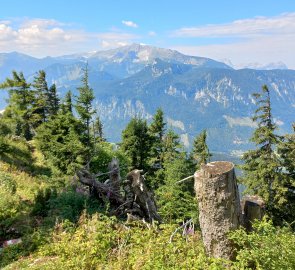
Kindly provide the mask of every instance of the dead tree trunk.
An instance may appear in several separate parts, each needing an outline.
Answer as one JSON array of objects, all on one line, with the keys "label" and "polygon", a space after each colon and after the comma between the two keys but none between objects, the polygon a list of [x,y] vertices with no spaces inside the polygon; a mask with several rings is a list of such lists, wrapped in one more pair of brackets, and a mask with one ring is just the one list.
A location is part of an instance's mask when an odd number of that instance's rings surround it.
[{"label": "dead tree trunk", "polygon": [[258,196],[254,196],[248,195],[244,197],[243,197],[241,202],[242,214],[242,221],[243,225],[248,232],[252,231],[252,224],[254,220],[261,220],[263,217],[265,213],[265,209],[264,208],[265,204],[263,200]]},{"label": "dead tree trunk", "polygon": [[143,211],[144,215],[147,219],[147,221],[151,222],[152,220],[161,221],[161,218],[158,213],[155,201],[151,193],[147,188],[144,182],[144,178],[141,174],[142,171],[140,170],[135,169],[127,174],[127,180],[129,183],[131,187],[131,189],[134,194],[134,202],[138,204],[141,210]]},{"label": "dead tree trunk", "polygon": [[112,186],[112,190],[117,193],[119,194],[120,192],[120,185],[121,179],[120,174],[119,163],[118,159],[114,158],[113,158],[111,162],[109,164],[108,168],[110,173],[109,174],[110,185]]},{"label": "dead tree trunk", "polygon": [[207,253],[211,256],[217,258],[234,259],[234,248],[232,242],[227,237],[228,232],[237,228],[240,224],[240,203],[238,189],[234,169],[234,165],[230,162],[219,161],[213,162],[201,166],[201,169],[194,174],[195,182],[194,186],[199,206],[199,219],[203,240]]},{"label": "dead tree trunk", "polygon": [[114,191],[112,185],[109,183],[102,183],[96,180],[96,177],[87,170],[83,169],[79,171],[78,170],[77,174],[79,181],[83,184],[90,187],[90,188],[95,190],[96,194],[107,197],[108,199],[116,205],[120,205],[124,203],[124,201],[120,193]]}]

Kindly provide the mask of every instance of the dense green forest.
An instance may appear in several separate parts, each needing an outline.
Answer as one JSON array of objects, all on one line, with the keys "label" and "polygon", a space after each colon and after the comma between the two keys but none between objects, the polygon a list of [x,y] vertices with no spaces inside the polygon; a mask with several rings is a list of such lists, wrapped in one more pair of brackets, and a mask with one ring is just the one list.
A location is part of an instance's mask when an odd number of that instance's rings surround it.
[{"label": "dense green forest", "polygon": [[[266,217],[261,221],[255,222],[253,232],[247,233],[242,227],[228,235],[236,243],[237,253],[235,261],[210,258],[205,253],[198,224],[198,209],[193,186],[193,178],[179,183],[182,178],[192,175],[201,165],[210,161],[211,155],[207,144],[205,130],[196,136],[191,152],[187,152],[179,137],[165,122],[164,112],[159,108],[149,123],[140,117],[133,117],[122,133],[122,140],[118,145],[105,140],[103,130],[103,125],[94,107],[94,93],[88,81],[87,64],[76,97],[69,91],[61,99],[54,84],[49,86],[46,80],[46,73],[42,70],[37,73],[32,83],[27,82],[23,74],[13,71],[12,76],[1,83],[0,88],[9,91],[8,105],[0,116],[0,243],[10,239],[21,239],[21,243],[2,247],[0,251],[0,266],[4,269],[295,269],[295,134],[278,135],[271,109],[271,102],[268,87],[264,86],[255,96],[258,108],[253,114],[253,119],[258,124],[251,139],[257,146],[243,155],[242,176],[239,180],[246,188],[247,193],[261,196],[265,203]],[[146,184],[154,196],[163,222],[150,224],[139,220],[126,222],[127,214],[115,215],[108,197],[97,198],[74,177],[77,171],[85,167],[92,173],[98,175],[97,181],[103,182],[107,180],[108,165],[113,158],[118,158],[120,166],[121,178],[125,179],[127,173],[134,169],[144,170]],[[188,232],[180,225],[189,220],[193,229]]]}]

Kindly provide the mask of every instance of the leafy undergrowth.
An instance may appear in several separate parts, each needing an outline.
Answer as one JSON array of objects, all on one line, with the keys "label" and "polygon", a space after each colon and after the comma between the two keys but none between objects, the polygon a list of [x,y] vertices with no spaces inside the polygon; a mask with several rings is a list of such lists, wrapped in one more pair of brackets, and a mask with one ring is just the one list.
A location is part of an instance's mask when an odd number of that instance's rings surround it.
[{"label": "leafy undergrowth", "polygon": [[[49,168],[45,166],[41,155],[31,146],[18,141],[19,146],[22,150],[18,159],[20,163],[16,166],[9,163],[9,158],[4,161],[0,161],[0,241],[21,237],[22,243],[4,248],[0,253],[0,268],[5,270],[12,269],[90,269],[141,269],[231,269],[238,270],[242,269],[289,270],[295,269],[295,234],[288,228],[278,228],[273,226],[271,222],[264,220],[253,225],[254,231],[248,234],[243,229],[233,232],[230,236],[237,246],[237,258],[235,262],[225,261],[209,258],[205,253],[199,231],[185,237],[181,234],[181,230],[174,235],[171,244],[169,239],[179,224],[162,224],[158,226],[148,226],[141,222],[127,224],[123,221],[109,216],[107,209],[102,202],[92,199],[81,193],[77,193],[70,183],[71,179],[64,176],[51,174]],[[31,158],[32,164],[23,159],[22,153]]]}]

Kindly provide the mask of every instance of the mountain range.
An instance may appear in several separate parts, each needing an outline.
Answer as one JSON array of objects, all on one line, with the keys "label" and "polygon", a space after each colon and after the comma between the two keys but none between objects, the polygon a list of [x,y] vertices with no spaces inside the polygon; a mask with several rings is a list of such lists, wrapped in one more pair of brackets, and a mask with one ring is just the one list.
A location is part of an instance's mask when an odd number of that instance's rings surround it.
[{"label": "mountain range", "polygon": [[[48,57],[40,59],[14,52],[0,54],[0,82],[10,75],[12,70],[23,71],[28,80],[32,82],[35,72],[41,69],[45,69],[49,84],[56,83],[59,92],[62,96],[70,88],[75,94],[76,88],[80,83],[86,61],[89,67],[89,81],[96,95],[95,106],[103,122],[105,134],[108,140],[116,142],[120,140],[121,131],[132,117],[136,115],[145,118],[150,121],[157,108],[161,107],[164,111],[168,128],[173,127],[179,134],[185,146],[190,147],[193,139],[201,130],[206,129],[208,133],[208,143],[211,151],[238,154],[250,147],[249,139],[256,125],[251,119],[256,106],[252,94],[259,91],[264,83],[270,90],[274,119],[280,128],[278,132],[283,133],[291,132],[291,125],[295,120],[295,71],[286,69],[284,65],[274,65],[283,69],[235,69],[229,65],[205,57],[188,56],[172,50],[137,44],[133,44],[116,49],[55,57]],[[0,95],[0,110],[5,107],[4,97],[8,94],[1,90]]]}]

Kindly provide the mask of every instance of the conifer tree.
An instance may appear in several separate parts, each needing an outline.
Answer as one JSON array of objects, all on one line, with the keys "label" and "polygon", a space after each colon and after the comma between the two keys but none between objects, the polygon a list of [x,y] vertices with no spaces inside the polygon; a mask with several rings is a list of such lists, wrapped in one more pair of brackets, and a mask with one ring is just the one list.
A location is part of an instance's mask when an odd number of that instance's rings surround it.
[{"label": "conifer tree", "polygon": [[46,80],[46,74],[44,70],[40,70],[34,78],[34,82],[32,86],[34,87],[35,93],[34,104],[33,104],[34,126],[36,127],[47,120],[49,108],[48,107],[49,91],[48,86]]},{"label": "conifer tree", "polygon": [[151,143],[151,138],[148,132],[148,128],[147,123],[145,120],[138,118],[132,118],[125,129],[122,133],[122,139],[121,148],[122,150],[130,160],[132,168],[148,170],[148,166],[147,161],[150,156],[149,151]]},{"label": "conifer tree", "polygon": [[203,130],[195,139],[193,145],[192,155],[193,163],[197,164],[196,165],[196,169],[198,170],[199,169],[201,164],[206,164],[210,159],[211,154],[210,154],[208,146],[206,141],[207,137],[207,135],[206,130]]},{"label": "conifer tree", "polygon": [[49,88],[48,95],[48,112],[49,116],[52,116],[56,115],[59,109],[59,99],[57,94],[56,85],[54,84]]},{"label": "conifer tree", "polygon": [[151,166],[157,168],[157,169],[162,168],[163,156],[163,151],[164,143],[163,141],[165,133],[165,128],[166,124],[164,120],[164,114],[161,108],[160,108],[155,112],[157,113],[153,116],[153,120],[149,127],[149,134],[150,132],[152,142],[151,147],[151,158],[150,160]]},{"label": "conifer tree", "polygon": [[37,129],[37,134],[35,138],[37,143],[37,146],[42,152],[48,161],[57,169],[64,173],[72,173],[84,164],[87,157],[83,133],[84,128],[82,123],[72,115],[70,111],[66,112],[60,111],[55,117],[40,125]]},{"label": "conifer tree", "polygon": [[95,111],[92,104],[94,97],[93,89],[89,87],[88,72],[88,66],[86,65],[82,79],[82,86],[77,88],[79,92],[79,96],[77,98],[77,103],[75,107],[80,118],[85,127],[87,139],[87,145],[89,148],[91,143],[90,134],[90,125],[93,114],[94,115]]},{"label": "conifer tree", "polygon": [[60,107],[61,107],[61,111],[65,114],[69,114],[73,115],[73,111],[72,96],[72,92],[69,90],[66,94],[62,103]]},{"label": "conifer tree", "polygon": [[97,115],[93,123],[93,136],[95,140],[96,141],[100,142],[105,140],[103,136],[103,125],[101,121],[99,116]]},{"label": "conifer tree", "polygon": [[295,228],[294,219],[295,221],[295,124],[293,124],[293,128],[294,132],[293,134],[288,134],[284,136],[284,140],[280,143],[278,148],[278,152],[280,156],[283,168],[283,175],[285,195],[282,199],[285,199],[280,210],[280,218],[292,224],[292,227]]},{"label": "conifer tree", "polygon": [[244,171],[244,175],[242,180],[248,191],[261,196],[266,201],[267,210],[270,214],[274,214],[274,209],[279,207],[283,201],[284,193],[285,192],[282,181],[281,173],[281,168],[278,157],[275,151],[276,147],[281,140],[280,136],[274,134],[277,127],[273,121],[272,116],[270,94],[268,87],[264,84],[261,92],[253,94],[257,102],[258,106],[255,112],[253,119],[257,123],[257,127],[253,134],[251,141],[256,144],[256,149],[248,151],[243,155],[244,164],[242,168]]},{"label": "conifer tree", "polygon": [[14,124],[14,131],[15,135],[19,135],[22,136],[28,140],[32,139],[33,133],[31,126],[32,122],[32,105],[34,98],[34,94],[31,88],[31,84],[26,81],[22,72],[19,73],[13,70],[12,74],[12,78],[7,78],[4,83],[0,85],[0,88],[4,88],[9,90],[9,97],[8,106],[6,109],[6,116],[10,116],[9,117]]}]

